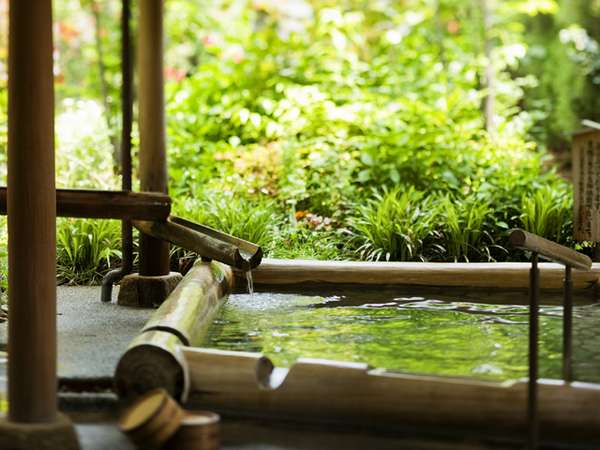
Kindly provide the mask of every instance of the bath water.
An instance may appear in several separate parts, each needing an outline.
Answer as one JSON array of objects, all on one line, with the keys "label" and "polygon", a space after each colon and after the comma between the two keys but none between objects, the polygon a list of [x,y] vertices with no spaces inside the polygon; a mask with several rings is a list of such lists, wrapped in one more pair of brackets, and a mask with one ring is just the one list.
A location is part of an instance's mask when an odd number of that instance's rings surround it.
[{"label": "bath water", "polygon": [[[363,290],[327,295],[288,293],[233,294],[219,313],[203,346],[230,350],[262,352],[278,366],[290,366],[299,357],[323,358],[344,361],[365,362],[374,367],[412,373],[471,377],[489,380],[508,380],[527,376],[528,334],[528,310],[527,306],[483,304],[469,299],[411,294]],[[575,306],[573,338],[575,378],[579,380],[600,382],[600,305]],[[557,306],[540,307],[540,328],[539,351],[541,377],[561,378],[562,308]]]}]

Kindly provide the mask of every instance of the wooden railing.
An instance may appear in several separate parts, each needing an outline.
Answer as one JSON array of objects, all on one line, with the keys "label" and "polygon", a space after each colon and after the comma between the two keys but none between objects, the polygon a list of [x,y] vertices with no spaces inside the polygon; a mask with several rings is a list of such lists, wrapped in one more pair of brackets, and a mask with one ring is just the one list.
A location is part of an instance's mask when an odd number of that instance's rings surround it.
[{"label": "wooden railing", "polygon": [[511,244],[515,247],[520,248],[534,252],[548,259],[579,270],[590,270],[592,266],[592,260],[587,256],[576,251],[534,234],[520,229],[516,229],[511,232],[509,239]]},{"label": "wooden railing", "polygon": [[587,256],[549,240],[520,229],[515,229],[510,233],[509,241],[514,247],[532,251],[529,288],[530,294],[529,323],[529,355],[528,400],[527,404],[528,412],[528,432],[529,450],[536,450],[539,445],[539,424],[537,398],[538,361],[539,304],[539,295],[540,287],[539,280],[538,257],[542,256],[547,259],[563,264],[565,268],[563,316],[563,378],[565,382],[573,381],[572,366],[572,312],[573,306],[571,268],[588,271],[592,266],[592,260]]}]

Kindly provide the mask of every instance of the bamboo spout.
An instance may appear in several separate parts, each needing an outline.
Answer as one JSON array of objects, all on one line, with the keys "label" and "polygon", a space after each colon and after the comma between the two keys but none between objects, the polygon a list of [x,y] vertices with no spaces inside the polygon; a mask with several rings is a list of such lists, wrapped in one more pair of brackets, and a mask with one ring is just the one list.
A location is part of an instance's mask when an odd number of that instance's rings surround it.
[{"label": "bamboo spout", "polygon": [[227,234],[203,225],[197,224],[181,218],[171,216],[165,221],[133,221],[134,226],[143,233],[168,242],[197,253],[202,257],[218,261],[240,270],[248,271],[258,266],[262,259],[263,253],[260,246]]}]

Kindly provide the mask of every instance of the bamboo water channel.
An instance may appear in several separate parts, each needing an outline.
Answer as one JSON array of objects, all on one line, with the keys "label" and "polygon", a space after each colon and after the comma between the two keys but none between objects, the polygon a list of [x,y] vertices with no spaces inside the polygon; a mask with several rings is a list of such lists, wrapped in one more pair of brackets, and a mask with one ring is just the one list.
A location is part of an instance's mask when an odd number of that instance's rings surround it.
[{"label": "bamboo water channel", "polygon": [[[596,413],[600,398],[600,385],[570,381],[570,368],[564,370],[566,380],[537,380],[537,334],[535,329],[531,330],[530,378],[522,380],[492,382],[448,377],[422,376],[388,371],[383,368],[373,369],[366,364],[301,358],[289,368],[275,367],[270,359],[257,353],[198,348],[231,288],[235,274],[224,264],[198,261],[164,305],[159,308],[120,360],[115,376],[118,392],[124,398],[131,398],[156,387],[164,387],[176,398],[229,414],[254,415],[305,421],[350,423],[378,427],[396,427],[400,424],[419,427],[446,427],[495,432],[529,433],[530,449],[538,446],[538,430],[547,438],[563,438],[568,436],[600,442],[600,416]],[[518,230],[511,239],[517,246],[538,251],[546,257],[581,268],[591,267],[591,261],[574,252],[555,253],[556,247]],[[530,326],[535,327],[537,320],[536,272],[531,271],[533,284]],[[574,271],[577,287],[584,288],[595,275]],[[313,267],[311,278],[331,281],[331,267],[320,274]],[[294,277],[307,283],[302,273],[296,272],[283,278],[286,284]],[[569,339],[565,339],[565,365],[570,366]],[[565,336],[570,336],[570,316],[565,312]],[[260,266],[254,273],[257,280],[266,280]],[[430,282],[439,283],[439,272],[430,274]],[[272,274],[277,263],[270,261],[265,270]],[[378,277],[372,269],[365,277],[370,280]],[[565,299],[569,299],[570,286],[568,277]],[[354,272],[353,281],[363,281]],[[528,272],[521,267],[519,277]],[[428,275],[420,273],[423,283]],[[548,283],[556,288],[559,281]],[[340,271],[344,283],[348,278]]]}]

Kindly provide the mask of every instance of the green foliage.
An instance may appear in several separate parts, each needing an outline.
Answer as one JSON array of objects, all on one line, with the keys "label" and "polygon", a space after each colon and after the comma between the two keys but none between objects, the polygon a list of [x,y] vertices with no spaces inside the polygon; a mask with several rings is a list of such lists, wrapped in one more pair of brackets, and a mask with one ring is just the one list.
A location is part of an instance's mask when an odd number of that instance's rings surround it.
[{"label": "green foliage", "polygon": [[437,218],[438,209],[431,200],[425,198],[423,193],[412,188],[405,191],[395,189],[382,195],[378,194],[364,206],[359,207],[359,216],[354,227],[357,233],[357,238],[361,245],[357,248],[360,255],[369,260],[403,260],[424,259],[422,253],[424,241],[432,234]]},{"label": "green foliage", "polygon": [[55,121],[57,132],[56,171],[56,182],[58,187],[90,189],[116,189],[118,185],[118,178],[113,174],[112,149],[109,137],[109,130],[104,122],[102,109],[96,102],[87,100],[65,100],[62,105],[62,110],[56,117]]},{"label": "green foliage", "polygon": [[99,282],[105,269],[110,267],[112,261],[120,257],[119,231],[120,227],[119,222],[106,220],[72,219],[59,219],[57,226],[57,276],[59,282],[74,284]]},{"label": "green foliage", "polygon": [[188,199],[176,208],[178,214],[189,219],[209,226],[224,232],[263,246],[267,249],[270,248],[273,238],[274,229],[279,219],[273,209],[272,202],[267,201],[261,202],[255,202],[236,196],[226,197],[220,197],[212,193],[205,193],[203,200],[199,201]]},{"label": "green foliage", "polygon": [[[261,244],[269,256],[332,259],[483,261],[521,257],[504,249],[506,230],[519,225],[562,243],[570,243],[570,190],[552,169],[545,151],[532,141],[530,133],[544,143],[547,136],[565,136],[583,114],[594,119],[598,84],[598,2],[546,0],[492,2],[491,23],[485,27],[480,2],[415,0],[366,2],[359,0],[296,0],[289,2],[238,0],[171,0],[165,9],[166,50],[165,61],[169,174],[175,214]],[[56,4],[57,182],[62,187],[115,189],[120,183],[113,166],[118,134],[118,89],[120,82],[118,52],[119,5],[89,0],[61,0]],[[58,221],[58,262],[61,281],[94,281],[120,256],[117,222]],[[488,92],[482,84],[490,66],[495,74],[496,132],[486,132],[481,105]],[[6,148],[6,88],[0,81],[0,151]],[[484,50],[485,37],[493,46],[490,56]]]},{"label": "green foliage", "polygon": [[337,230],[324,230],[316,231],[310,228],[303,226],[288,226],[281,227],[275,236],[271,246],[272,249],[268,256],[273,258],[331,260],[342,259],[346,254],[344,250],[344,242],[348,240],[347,232]]},{"label": "green foliage", "polygon": [[531,112],[534,122],[533,134],[552,148],[568,148],[571,132],[579,128],[581,119],[590,119],[599,121],[600,91],[600,29],[598,25],[600,18],[600,5],[597,1],[579,0],[557,0],[557,7],[552,11],[529,17],[524,21],[529,31],[523,38],[528,46],[528,52],[519,71],[533,74],[538,81],[527,89],[527,95],[523,98],[525,108]]},{"label": "green foliage", "polygon": [[551,188],[544,186],[529,196],[523,196],[522,201],[522,214],[519,216],[523,229],[558,242],[565,243],[569,237],[572,224],[572,199],[569,191],[557,191]]},{"label": "green foliage", "polygon": [[442,219],[440,225],[445,247],[445,255],[455,261],[484,260],[492,259],[490,250],[484,241],[487,236],[485,222],[494,214],[491,205],[484,201],[479,200],[474,196],[468,197],[461,201],[446,195],[441,200],[439,204]]}]

